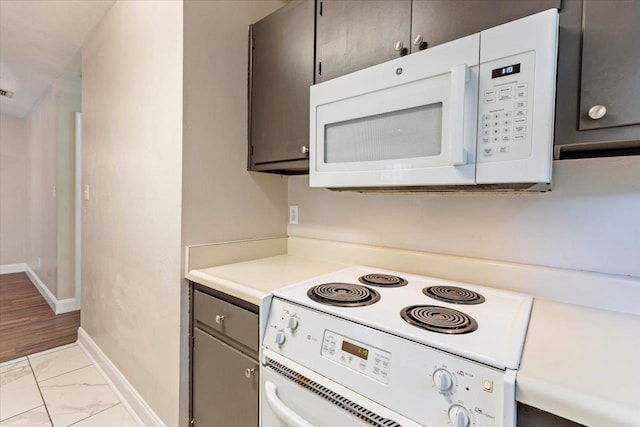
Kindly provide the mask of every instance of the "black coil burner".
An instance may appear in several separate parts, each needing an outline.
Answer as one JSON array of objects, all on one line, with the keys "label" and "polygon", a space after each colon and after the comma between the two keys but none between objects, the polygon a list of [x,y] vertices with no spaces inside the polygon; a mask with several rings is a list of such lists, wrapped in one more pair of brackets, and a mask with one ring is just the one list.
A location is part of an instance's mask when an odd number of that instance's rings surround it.
[{"label": "black coil burner", "polygon": [[359,277],[359,281],[364,284],[373,286],[386,287],[399,287],[407,285],[408,281],[398,276],[393,275],[373,273],[374,274],[369,274]]},{"label": "black coil burner", "polygon": [[471,305],[484,303],[485,299],[481,294],[467,289],[453,286],[432,286],[423,289],[423,293],[428,296],[439,301],[455,304]]},{"label": "black coil burner", "polygon": [[307,294],[309,298],[317,302],[324,304],[343,307],[356,307],[370,305],[380,300],[380,294],[374,290],[362,285],[343,283],[327,283],[315,286],[308,290]]},{"label": "black coil burner", "polygon": [[402,318],[408,323],[415,326],[434,332],[449,334],[463,334],[475,331],[478,327],[477,322],[471,317],[459,311],[445,307],[428,305],[416,305],[404,308],[401,312]]}]

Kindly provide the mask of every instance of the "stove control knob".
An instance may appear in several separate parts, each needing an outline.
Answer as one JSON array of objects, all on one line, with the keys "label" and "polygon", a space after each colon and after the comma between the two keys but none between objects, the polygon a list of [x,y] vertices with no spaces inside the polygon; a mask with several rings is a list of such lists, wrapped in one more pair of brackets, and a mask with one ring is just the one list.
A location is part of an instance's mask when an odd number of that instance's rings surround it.
[{"label": "stove control knob", "polygon": [[275,341],[275,343],[280,347],[282,347],[286,341],[286,336],[283,330],[276,332]]},{"label": "stove control knob", "polygon": [[459,405],[454,405],[449,408],[448,414],[450,421],[454,427],[466,427],[470,425],[470,417],[466,409]]},{"label": "stove control knob", "polygon": [[287,327],[292,331],[294,331],[298,328],[299,324],[299,320],[298,319],[295,315],[291,315],[288,319]]},{"label": "stove control knob", "polygon": [[444,369],[437,369],[433,375],[433,381],[437,389],[442,392],[446,392],[451,390],[453,386],[453,378],[451,373]]}]

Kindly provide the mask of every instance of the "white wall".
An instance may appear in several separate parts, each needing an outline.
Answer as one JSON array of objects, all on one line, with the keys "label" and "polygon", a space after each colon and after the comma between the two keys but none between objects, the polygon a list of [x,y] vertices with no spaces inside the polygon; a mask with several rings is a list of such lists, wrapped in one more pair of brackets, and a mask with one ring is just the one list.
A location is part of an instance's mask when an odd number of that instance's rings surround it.
[{"label": "white wall", "polygon": [[74,250],[74,225],[75,221],[74,182],[75,141],[73,111],[80,111],[80,78],[57,79],[40,98],[26,119],[28,131],[28,143],[26,166],[27,185],[26,196],[28,207],[25,217],[27,222],[26,231],[27,239],[26,260],[29,267],[58,301],[75,297]]},{"label": "white wall", "polygon": [[287,182],[285,177],[270,174],[247,172],[247,78],[248,56],[247,48],[248,26],[287,3],[283,0],[265,1],[189,1],[185,2],[184,123],[183,202],[183,243],[189,245],[219,241],[284,235],[286,231]]},{"label": "white wall", "polygon": [[56,194],[57,190],[57,159],[58,141],[57,90],[52,84],[38,101],[27,118],[29,129],[29,140],[27,158],[28,187],[27,264],[55,297],[58,293],[57,268],[58,255],[57,250],[57,225],[58,215]]},{"label": "white wall", "polygon": [[57,227],[57,241],[58,261],[57,265],[58,299],[73,298],[75,294],[75,113],[81,110],[81,82],[79,76],[60,79],[56,82],[58,123],[57,128],[58,145],[57,156],[57,206],[58,210]]},{"label": "white wall", "polygon": [[83,45],[82,77],[83,151],[83,184],[90,186],[90,200],[82,202],[82,327],[167,426],[178,426],[179,364],[180,341],[182,118],[183,5],[181,1],[120,1],[115,4]]},{"label": "white wall", "polygon": [[26,196],[27,188],[27,176],[26,172],[27,158],[27,124],[25,120],[12,117],[3,113],[0,117],[0,265],[26,263],[27,200]]},{"label": "white wall", "polygon": [[[184,8],[184,106],[183,153],[182,245],[271,236],[286,235],[287,180],[283,176],[246,172],[247,140],[247,34],[248,26],[285,4],[284,0],[270,1],[185,1]],[[188,289],[185,283],[182,296],[181,422],[188,422]]]},{"label": "white wall", "polygon": [[640,277],[640,156],[556,161],[554,165],[554,189],[549,194],[450,194],[421,194],[417,195],[338,193],[323,189],[308,189],[308,176],[289,177],[289,203],[299,205],[299,225],[289,225],[289,235],[359,243],[538,265]]}]

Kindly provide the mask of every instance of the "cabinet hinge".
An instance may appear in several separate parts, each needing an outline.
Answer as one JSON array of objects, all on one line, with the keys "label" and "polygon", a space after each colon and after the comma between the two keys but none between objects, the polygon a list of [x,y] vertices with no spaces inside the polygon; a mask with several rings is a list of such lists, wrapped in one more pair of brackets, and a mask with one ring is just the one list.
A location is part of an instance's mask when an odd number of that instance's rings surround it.
[{"label": "cabinet hinge", "polygon": [[318,64],[318,75],[322,75],[322,63],[321,60]]},{"label": "cabinet hinge", "polygon": [[254,148],[252,145],[250,148],[250,154],[252,157],[254,152]]},{"label": "cabinet hinge", "polygon": [[251,40],[251,48],[254,49],[255,49],[255,38],[252,37]]},{"label": "cabinet hinge", "polygon": [[319,9],[319,15],[322,16],[323,14],[323,2],[320,2]]},{"label": "cabinet hinge", "polygon": [[190,335],[189,338],[189,345],[191,349],[193,349],[195,344],[194,335]]}]

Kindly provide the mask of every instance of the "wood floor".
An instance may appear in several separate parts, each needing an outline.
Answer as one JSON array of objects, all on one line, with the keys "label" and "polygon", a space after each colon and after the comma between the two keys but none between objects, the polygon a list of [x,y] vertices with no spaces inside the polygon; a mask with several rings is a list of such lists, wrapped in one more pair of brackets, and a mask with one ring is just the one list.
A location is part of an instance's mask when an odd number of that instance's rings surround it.
[{"label": "wood floor", "polygon": [[25,273],[0,274],[0,363],[12,359],[77,341],[77,331],[80,324],[80,311],[61,314],[56,316],[52,310]]}]

